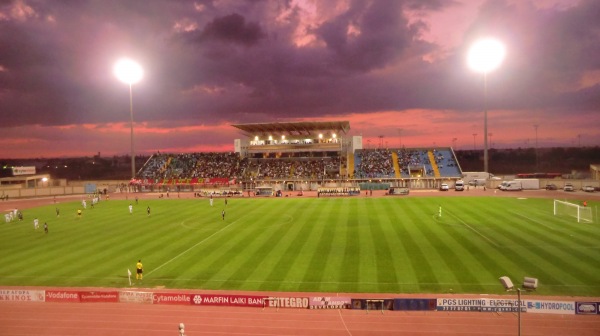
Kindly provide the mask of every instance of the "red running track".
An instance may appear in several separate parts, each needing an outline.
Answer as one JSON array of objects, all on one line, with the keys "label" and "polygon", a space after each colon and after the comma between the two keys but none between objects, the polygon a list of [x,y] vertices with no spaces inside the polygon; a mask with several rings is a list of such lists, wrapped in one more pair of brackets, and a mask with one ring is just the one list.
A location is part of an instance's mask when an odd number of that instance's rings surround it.
[{"label": "red running track", "polygon": [[[406,312],[350,310],[325,310],[258,308],[242,308],[203,306],[182,306],[106,303],[50,303],[28,302],[0,302],[0,335],[13,336],[44,335],[53,336],[88,335],[93,336],[108,335],[149,336],[178,335],[178,324],[184,322],[187,336],[206,335],[238,335],[242,336],[275,335],[320,335],[324,336],[401,335],[517,335],[518,321],[516,313],[444,312]],[[522,318],[522,335],[561,335],[600,336],[600,316],[572,315],[554,315],[523,313]]]}]

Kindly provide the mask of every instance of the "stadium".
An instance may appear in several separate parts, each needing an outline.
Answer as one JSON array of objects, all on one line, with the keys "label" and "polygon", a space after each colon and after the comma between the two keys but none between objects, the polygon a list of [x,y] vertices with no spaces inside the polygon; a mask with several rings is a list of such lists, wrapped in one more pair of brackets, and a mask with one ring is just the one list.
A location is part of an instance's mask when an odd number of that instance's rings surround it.
[{"label": "stadium", "polygon": [[[600,290],[598,268],[600,235],[597,213],[600,196],[579,190],[598,181],[567,180],[557,176],[513,176],[521,188],[500,190],[504,180],[489,176],[469,182],[452,147],[387,148],[381,143],[375,148],[363,148],[361,136],[349,136],[349,121],[235,124],[244,137],[234,140],[234,153],[157,153],[148,158],[132,179],[124,181],[86,181],[73,184],[18,166],[19,174],[2,179],[2,205],[5,221],[0,229],[0,309],[6,334],[77,334],[99,335],[176,333],[175,322],[185,322],[187,334],[308,335],[429,334],[480,334],[481,328],[494,328],[495,335],[514,334],[523,327],[525,335],[541,333],[595,335],[599,329]],[[15,322],[32,315],[27,332],[20,330]],[[143,277],[137,278],[136,261],[143,263]],[[577,191],[570,193],[562,190],[568,184],[575,184]],[[543,190],[544,184],[556,184],[560,190]]]}]

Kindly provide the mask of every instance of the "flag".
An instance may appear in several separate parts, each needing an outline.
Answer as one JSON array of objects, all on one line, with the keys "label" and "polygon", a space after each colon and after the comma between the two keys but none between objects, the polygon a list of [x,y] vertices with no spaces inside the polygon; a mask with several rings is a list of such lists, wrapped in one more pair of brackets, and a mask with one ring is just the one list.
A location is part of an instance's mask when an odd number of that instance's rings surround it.
[{"label": "flag", "polygon": [[126,270],[128,271],[128,277],[130,286],[132,285],[131,281],[131,277],[132,273],[131,273],[130,269]]}]

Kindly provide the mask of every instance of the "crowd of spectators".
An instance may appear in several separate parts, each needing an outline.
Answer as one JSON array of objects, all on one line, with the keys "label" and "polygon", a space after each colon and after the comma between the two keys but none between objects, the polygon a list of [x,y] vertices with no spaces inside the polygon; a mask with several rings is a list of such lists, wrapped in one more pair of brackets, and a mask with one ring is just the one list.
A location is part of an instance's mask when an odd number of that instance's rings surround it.
[{"label": "crowd of spectators", "polygon": [[221,153],[209,152],[207,153],[167,154],[157,153],[151,157],[141,169],[138,177],[142,179],[152,179],[156,180],[165,179],[221,178],[235,179],[244,177],[261,179],[290,178],[302,179],[307,178],[315,179],[332,178],[338,178],[340,174],[340,166],[342,162],[339,157],[331,158],[325,158],[299,159],[295,160],[270,158],[266,159],[241,159],[238,153]]},{"label": "crowd of spectators", "polygon": [[140,170],[137,176],[144,179],[157,179],[163,174],[166,169],[169,159],[170,155],[158,153],[152,155]]},{"label": "crowd of spectators", "polygon": [[259,179],[272,178],[289,178],[291,175],[292,161],[287,161],[275,159],[265,159],[257,161],[254,165],[250,164],[250,172],[255,172],[252,175]]},{"label": "crowd of spectators", "polygon": [[230,152],[217,153],[215,152],[208,152],[206,153],[166,154],[158,153],[152,156],[146,163],[140,171],[139,178],[146,179],[156,179],[205,178],[237,178],[241,176],[247,164],[247,160],[241,160],[239,154]]},{"label": "crowd of spectators", "polygon": [[394,170],[392,154],[390,150],[386,149],[376,149],[372,150],[355,151],[355,156],[359,156],[359,163],[354,175],[359,178],[381,178],[394,177]]},{"label": "crowd of spectators", "polygon": [[[429,164],[430,165],[429,159],[427,155],[425,150],[414,150],[400,149],[397,153],[399,166],[401,170],[401,174],[404,178],[410,176],[410,167],[417,167],[421,168]],[[429,168],[427,172],[429,174],[433,173]]]},{"label": "crowd of spectators", "polygon": [[[138,177],[142,179],[169,179],[220,178],[237,179],[244,178],[267,179],[336,179],[340,177],[341,168],[347,165],[345,157],[295,157],[250,159],[246,158],[241,159],[239,153],[227,152],[222,153],[209,152],[205,153],[169,154],[157,153],[150,158],[140,171]],[[355,151],[356,163],[353,178],[395,178],[395,173],[392,150],[379,148],[360,150]],[[402,178],[411,176],[411,171],[419,170],[427,176],[433,176],[433,167],[426,149],[401,149],[396,152]],[[440,168],[457,165],[451,153],[446,154],[434,149],[433,152],[436,165]]]}]

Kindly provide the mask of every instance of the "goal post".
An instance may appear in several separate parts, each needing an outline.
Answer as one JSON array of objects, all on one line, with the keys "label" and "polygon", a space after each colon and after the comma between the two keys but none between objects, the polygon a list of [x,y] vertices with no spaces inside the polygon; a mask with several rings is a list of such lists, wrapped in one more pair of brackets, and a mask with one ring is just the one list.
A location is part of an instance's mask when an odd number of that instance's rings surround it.
[{"label": "goal post", "polygon": [[593,223],[593,218],[592,209],[589,207],[580,206],[580,205],[566,201],[557,200],[555,199],[553,203],[553,212],[555,216],[560,215],[564,216],[568,216],[576,218],[578,223],[580,222],[584,222]]}]

